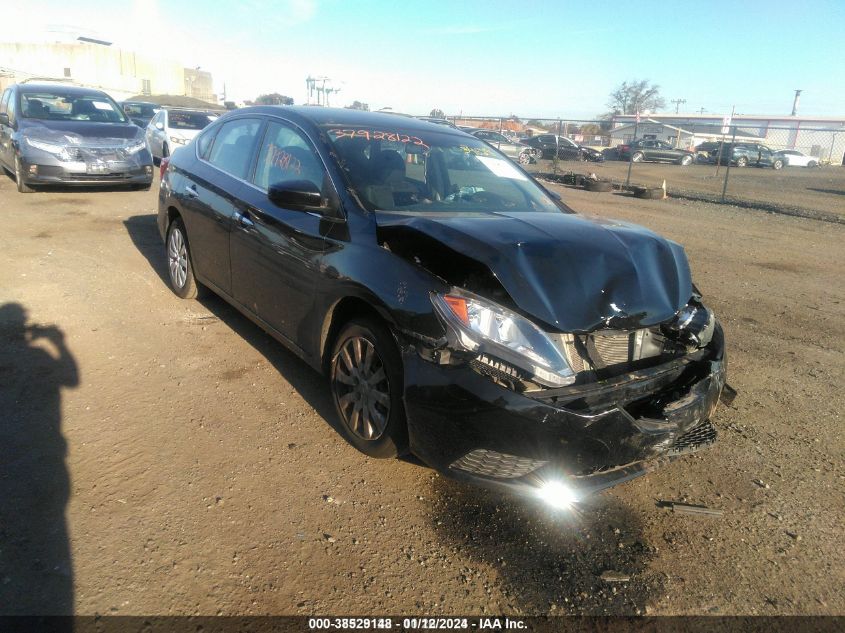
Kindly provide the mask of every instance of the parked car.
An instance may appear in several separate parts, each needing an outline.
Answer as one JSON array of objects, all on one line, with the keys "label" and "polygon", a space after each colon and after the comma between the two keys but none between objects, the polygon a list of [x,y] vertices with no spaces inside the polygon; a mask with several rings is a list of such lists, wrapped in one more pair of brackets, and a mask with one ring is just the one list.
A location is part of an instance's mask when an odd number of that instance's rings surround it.
[{"label": "parked car", "polygon": [[559,159],[570,160],[576,160],[603,161],[604,157],[601,153],[589,148],[583,147],[571,140],[563,136],[559,136],[552,134],[540,134],[522,139],[522,142],[540,151],[543,159],[553,159],[557,150],[557,155]]},{"label": "parked car", "polygon": [[218,118],[220,112],[182,108],[164,108],[155,114],[146,128],[146,138],[155,163],[158,164],[161,159],[169,156],[177,149],[185,145],[210,123]]},{"label": "parked car", "polygon": [[647,161],[652,162],[673,162],[685,166],[692,164],[695,159],[695,153],[687,150],[676,148],[666,142],[654,139],[638,139],[617,146],[617,154],[621,160],[637,162]]},{"label": "parked car", "polygon": [[786,163],[784,157],[776,155],[771,149],[764,145],[757,143],[725,143],[722,147],[721,152],[716,154],[714,161],[724,165],[730,163],[739,167],[753,166],[762,167],[769,167],[779,171]]},{"label": "parked car", "polygon": [[130,119],[134,123],[140,128],[145,129],[155,114],[162,107],[153,103],[133,101],[122,101],[120,104],[124,112]]},{"label": "parked car", "polygon": [[[353,446],[371,457],[389,457],[411,453],[449,477],[542,497],[557,505],[572,504],[592,492],[641,475],[662,457],[679,455],[712,444],[717,433],[709,421],[725,384],[724,333],[692,282],[683,247],[634,224],[581,217],[498,151],[472,136],[416,120],[344,109],[260,106],[226,113],[163,164],[157,221],[172,290],[187,300],[206,288],[218,294],[327,377],[341,432]],[[450,169],[451,156],[470,157]]]},{"label": "parked car", "polygon": [[784,166],[817,167],[819,166],[819,160],[817,157],[809,156],[797,150],[780,150],[774,152],[774,156],[782,158],[784,161]]},{"label": "parked car", "polygon": [[699,144],[695,147],[696,161],[702,163],[711,163],[715,162],[715,158],[717,155],[722,142],[718,141],[710,141]]},{"label": "parked car", "polygon": [[485,129],[474,129],[469,133],[491,145],[510,158],[515,160],[521,164],[529,164],[535,162],[541,151],[524,144],[513,142],[497,131]]},{"label": "parked car", "polygon": [[0,166],[14,175],[19,192],[28,193],[36,185],[104,185],[129,184],[148,189],[152,181],[152,160],[145,141],[143,131],[131,122],[114,100],[102,91],[62,84],[19,83],[6,88],[0,99]]},{"label": "parked car", "polygon": [[452,122],[446,119],[437,117],[424,116],[420,116],[419,119],[431,123],[445,126],[457,129],[457,126]]}]

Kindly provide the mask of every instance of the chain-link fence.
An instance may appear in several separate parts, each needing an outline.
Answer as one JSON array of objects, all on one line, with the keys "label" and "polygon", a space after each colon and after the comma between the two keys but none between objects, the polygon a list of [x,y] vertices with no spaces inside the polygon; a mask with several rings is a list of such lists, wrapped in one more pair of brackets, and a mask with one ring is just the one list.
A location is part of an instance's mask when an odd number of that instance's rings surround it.
[{"label": "chain-link fence", "polygon": [[481,138],[521,163],[526,170],[542,176],[558,177],[574,174],[595,175],[597,179],[610,181],[622,189],[638,186],[649,188],[665,187],[670,196],[735,203],[768,209],[796,211],[800,214],[845,220],[845,127],[810,125],[800,121],[785,127],[756,122],[727,124],[721,121],[674,125],[652,119],[624,122],[515,117],[461,116],[448,116],[451,123]]}]

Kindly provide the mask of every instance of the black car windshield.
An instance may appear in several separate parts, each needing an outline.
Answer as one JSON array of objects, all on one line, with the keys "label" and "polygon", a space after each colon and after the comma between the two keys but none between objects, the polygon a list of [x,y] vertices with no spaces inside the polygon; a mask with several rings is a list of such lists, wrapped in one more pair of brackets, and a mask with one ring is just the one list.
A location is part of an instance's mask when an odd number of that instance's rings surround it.
[{"label": "black car windshield", "polygon": [[72,120],[112,123],[124,123],[128,120],[117,104],[108,95],[97,93],[83,94],[69,93],[58,90],[54,91],[37,90],[32,92],[26,91],[20,95],[20,111],[23,118],[32,119],[68,121]]},{"label": "black car windshield", "polygon": [[521,212],[559,212],[563,210],[546,193],[509,159],[479,139],[467,135],[402,129],[401,125],[380,128],[364,127],[343,127],[333,125],[322,127],[351,186],[369,210],[440,212],[450,213],[488,211]]},{"label": "black car windshield", "polygon": [[194,130],[202,130],[218,117],[216,115],[200,112],[176,111],[170,111],[168,117],[168,126],[173,129]]},{"label": "black car windshield", "polygon": [[131,103],[124,103],[123,106],[124,112],[131,117],[137,117],[152,118],[156,112],[155,106],[147,104]]}]

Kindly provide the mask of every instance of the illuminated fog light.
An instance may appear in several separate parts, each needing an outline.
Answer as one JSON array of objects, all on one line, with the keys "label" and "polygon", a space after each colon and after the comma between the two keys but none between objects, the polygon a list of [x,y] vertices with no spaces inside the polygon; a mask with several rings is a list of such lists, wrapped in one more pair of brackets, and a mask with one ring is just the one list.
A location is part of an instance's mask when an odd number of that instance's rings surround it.
[{"label": "illuminated fog light", "polygon": [[558,481],[551,481],[543,484],[539,487],[537,493],[540,498],[549,505],[558,509],[570,509],[578,500],[573,490],[563,483]]},{"label": "illuminated fog light", "polygon": [[38,172],[38,166],[36,165],[30,165],[28,171],[29,171],[29,175],[36,176]]}]

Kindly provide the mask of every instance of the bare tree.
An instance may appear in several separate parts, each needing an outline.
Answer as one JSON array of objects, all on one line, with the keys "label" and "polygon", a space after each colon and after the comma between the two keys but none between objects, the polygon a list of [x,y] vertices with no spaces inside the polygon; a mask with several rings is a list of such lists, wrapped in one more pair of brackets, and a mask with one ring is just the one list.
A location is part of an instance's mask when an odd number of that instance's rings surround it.
[{"label": "bare tree", "polygon": [[369,104],[365,103],[355,100],[352,104],[346,107],[346,109],[360,110],[365,111],[369,111]]},{"label": "bare tree", "polygon": [[443,110],[436,108],[435,108],[430,111],[430,117],[441,118],[445,118],[445,114]]},{"label": "bare tree", "polygon": [[634,114],[648,110],[653,111],[663,109],[666,104],[665,99],[660,94],[660,85],[651,83],[647,80],[634,80],[629,82],[625,81],[611,92],[607,104],[610,110],[605,117],[621,114]]}]

